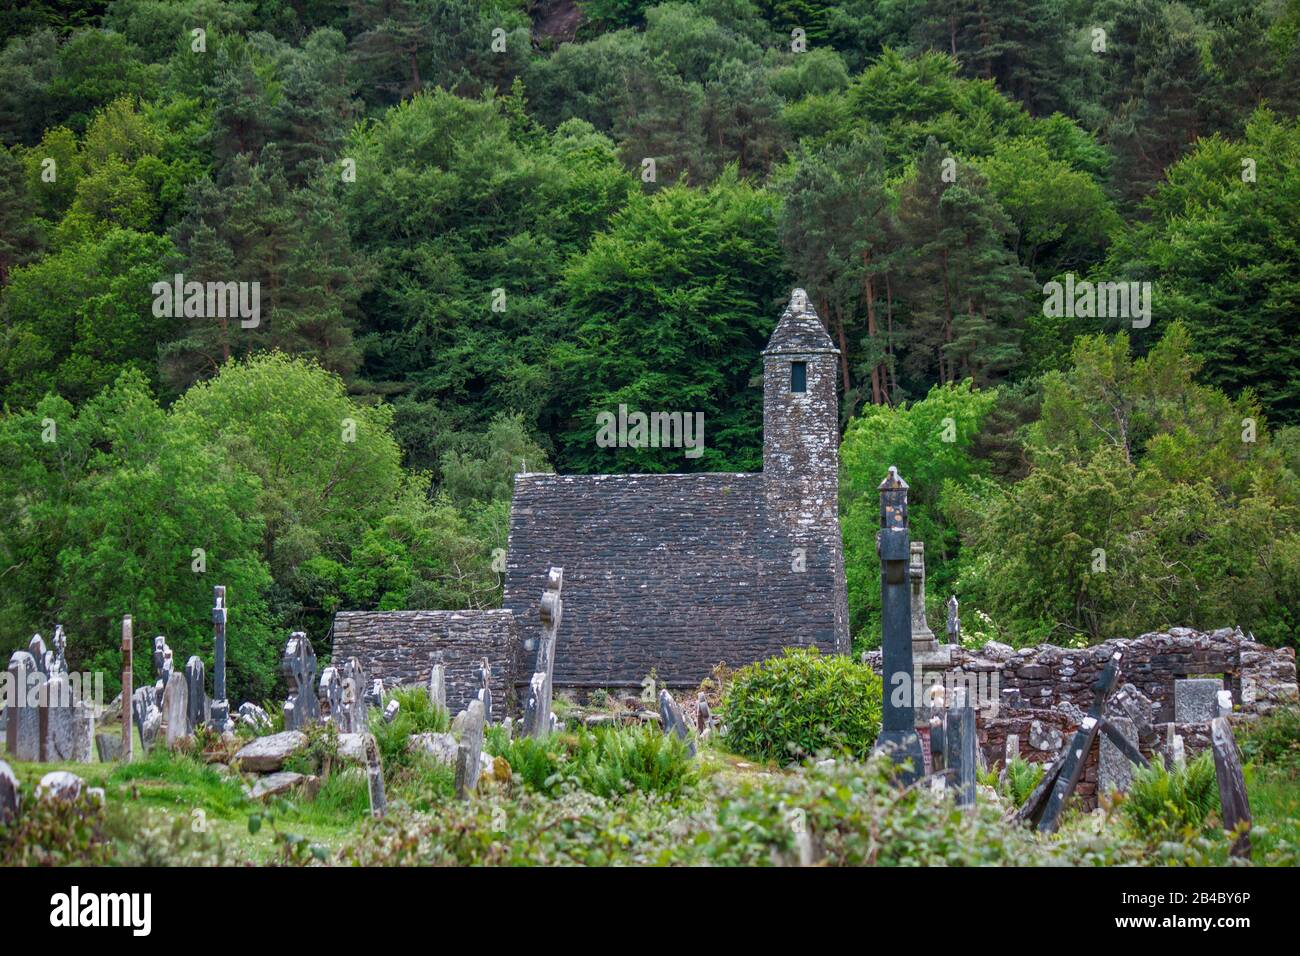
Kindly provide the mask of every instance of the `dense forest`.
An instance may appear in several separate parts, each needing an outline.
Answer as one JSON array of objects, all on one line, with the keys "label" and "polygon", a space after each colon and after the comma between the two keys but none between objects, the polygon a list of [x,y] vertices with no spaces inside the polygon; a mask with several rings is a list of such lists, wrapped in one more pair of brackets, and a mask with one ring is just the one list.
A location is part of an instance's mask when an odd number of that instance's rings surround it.
[{"label": "dense forest", "polygon": [[[843,527],[856,646],[878,640],[877,482],[892,463],[912,485],[914,536],[926,541],[934,623],[948,594],[960,595],[967,639],[1076,644],[1173,625],[1241,626],[1270,644],[1297,644],[1300,595],[1300,0],[708,0],[656,3],[639,0],[103,0],[7,4],[0,18],[0,650],[64,624],[72,667],[116,670],[117,621],[133,613],[139,635],[166,634],[179,659],[209,652],[212,584],[230,587],[233,697],[269,697],[287,630],[306,629],[321,651],[338,608],[488,607],[498,602],[512,475],[521,468],[572,472],[757,470],[762,454],[761,350],[792,287],[805,286],[841,353]],[[705,454],[597,446],[594,414],[618,406],[704,412]],[[159,312],[154,285],[185,280],[260,283],[258,322]],[[1149,312],[1047,307],[1052,284],[1150,283]]]}]

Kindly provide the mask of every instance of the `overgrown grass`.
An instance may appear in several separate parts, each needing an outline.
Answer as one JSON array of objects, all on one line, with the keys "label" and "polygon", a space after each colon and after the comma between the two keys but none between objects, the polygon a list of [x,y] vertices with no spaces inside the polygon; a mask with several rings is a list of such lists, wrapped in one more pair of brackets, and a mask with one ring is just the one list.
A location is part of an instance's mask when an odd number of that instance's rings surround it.
[{"label": "overgrown grass", "polygon": [[1259,766],[1273,766],[1282,768],[1293,774],[1300,773],[1300,707],[1292,706],[1278,709],[1249,723],[1238,734],[1237,741],[1244,760]]},{"label": "overgrown grass", "polygon": [[423,762],[420,755],[409,750],[410,735],[429,732],[444,733],[450,730],[450,717],[445,709],[437,707],[423,688],[406,688],[393,691],[390,697],[399,701],[399,712],[391,722],[385,721],[380,708],[371,708],[369,728],[376,741],[384,771],[385,783],[395,785],[400,782],[402,774]]}]

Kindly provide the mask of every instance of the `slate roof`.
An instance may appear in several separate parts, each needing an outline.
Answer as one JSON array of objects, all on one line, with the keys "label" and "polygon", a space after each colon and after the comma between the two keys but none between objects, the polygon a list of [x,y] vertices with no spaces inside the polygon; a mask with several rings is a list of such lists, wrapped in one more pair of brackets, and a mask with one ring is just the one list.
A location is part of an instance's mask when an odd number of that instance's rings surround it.
[{"label": "slate roof", "polygon": [[789,303],[780,318],[762,355],[770,355],[812,353],[838,353],[802,288],[796,289]]},{"label": "slate roof", "polygon": [[637,686],[653,667],[662,682],[683,686],[698,684],[719,661],[735,666],[776,654],[785,646],[816,643],[826,652],[834,651],[835,578],[830,549],[808,549],[806,571],[792,570],[792,544],[786,533],[768,526],[764,479],[760,472],[656,475],[577,475],[521,474],[516,476],[511,514],[504,606],[515,613],[524,645],[522,679],[527,680],[539,633],[538,604],[549,566],[564,567],[563,614],[558,633],[554,675],[556,686],[611,687]]}]

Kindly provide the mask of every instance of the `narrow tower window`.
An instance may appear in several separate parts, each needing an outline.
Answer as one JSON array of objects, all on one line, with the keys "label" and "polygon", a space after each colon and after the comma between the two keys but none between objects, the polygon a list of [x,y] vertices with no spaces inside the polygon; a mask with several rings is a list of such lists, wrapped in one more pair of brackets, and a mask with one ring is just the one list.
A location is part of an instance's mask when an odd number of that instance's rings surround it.
[{"label": "narrow tower window", "polygon": [[791,392],[801,393],[806,391],[806,363],[801,361],[791,363]]}]

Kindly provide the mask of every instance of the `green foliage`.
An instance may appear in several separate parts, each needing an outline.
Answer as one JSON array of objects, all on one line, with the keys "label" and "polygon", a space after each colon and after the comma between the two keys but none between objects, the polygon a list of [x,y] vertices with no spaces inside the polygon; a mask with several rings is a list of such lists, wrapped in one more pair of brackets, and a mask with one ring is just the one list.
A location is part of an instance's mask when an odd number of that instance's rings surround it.
[{"label": "green foliage", "polygon": [[1294,775],[1300,771],[1300,707],[1290,706],[1277,709],[1245,726],[1238,735],[1237,740],[1243,759],[1260,767],[1275,767]]},{"label": "green foliage", "polygon": [[386,785],[397,785],[405,778],[421,775],[426,769],[427,757],[410,748],[410,735],[429,732],[444,733],[450,729],[450,718],[446,710],[435,706],[424,687],[398,688],[389,695],[389,700],[397,700],[400,706],[397,714],[391,722],[385,720],[381,709],[371,708],[369,730],[376,740],[384,773]]},{"label": "green foliage", "polygon": [[1219,794],[1212,753],[1207,752],[1169,772],[1157,761],[1147,768],[1137,768],[1120,805],[1124,815],[1140,834],[1152,843],[1184,839],[1199,833],[1209,833],[1217,828],[1214,817],[1219,807]]},{"label": "green foliage", "polygon": [[1041,763],[1031,763],[1016,757],[1006,766],[1003,792],[1011,804],[1018,807],[1023,805],[1041,781],[1045,771],[1045,765]]},{"label": "green foliage", "polygon": [[574,787],[607,798],[635,792],[650,793],[669,799],[680,797],[694,786],[697,776],[695,761],[690,755],[685,743],[674,735],[665,735],[654,727],[599,727],[549,735],[540,739],[528,737],[506,740],[503,735],[488,734],[487,748],[490,753],[504,758],[527,790],[552,795]]},{"label": "green foliage", "polygon": [[721,705],[721,719],[726,729],[725,744],[735,752],[759,759],[788,763],[825,752],[863,757],[870,753],[880,730],[882,699],[881,679],[866,665],[843,656],[823,656],[815,649],[788,649],[781,655],[740,668],[732,677]]},{"label": "green foliage", "polygon": [[102,865],[109,861],[112,852],[110,838],[106,831],[104,806],[99,800],[84,793],[75,799],[37,799],[29,794],[15,820],[0,828],[0,865],[11,867],[34,866]]}]

